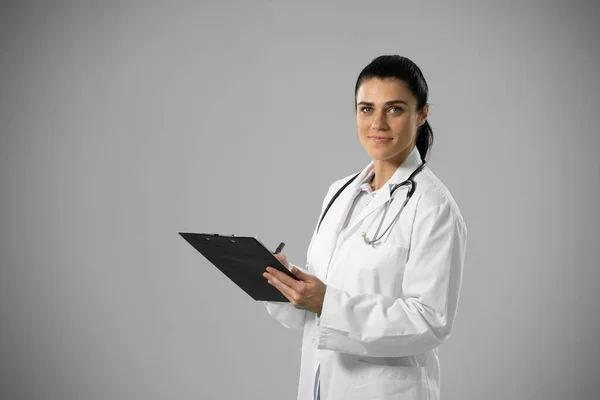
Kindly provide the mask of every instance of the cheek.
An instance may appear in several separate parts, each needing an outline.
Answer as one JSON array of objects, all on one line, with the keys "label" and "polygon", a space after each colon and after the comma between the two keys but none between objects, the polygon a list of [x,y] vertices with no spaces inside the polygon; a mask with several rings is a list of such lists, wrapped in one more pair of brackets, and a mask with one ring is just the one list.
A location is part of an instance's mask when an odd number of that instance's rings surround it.
[{"label": "cheek", "polygon": [[400,132],[400,133],[409,135],[410,134],[414,131],[416,130],[415,125],[415,121],[412,120],[414,119],[408,118],[403,118],[399,121],[398,122],[397,127]]},{"label": "cheek", "polygon": [[359,135],[362,137],[363,136],[368,132],[369,126],[362,121],[358,121],[357,126]]}]

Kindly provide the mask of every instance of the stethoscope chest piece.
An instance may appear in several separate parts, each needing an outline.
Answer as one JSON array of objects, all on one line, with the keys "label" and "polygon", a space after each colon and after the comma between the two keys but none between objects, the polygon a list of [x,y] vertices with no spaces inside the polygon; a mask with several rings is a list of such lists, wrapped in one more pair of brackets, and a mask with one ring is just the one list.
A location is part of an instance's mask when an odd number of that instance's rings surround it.
[{"label": "stethoscope chest piece", "polygon": [[366,237],[366,232],[362,232],[361,235],[364,241],[367,245],[370,245],[371,244],[370,240]]}]

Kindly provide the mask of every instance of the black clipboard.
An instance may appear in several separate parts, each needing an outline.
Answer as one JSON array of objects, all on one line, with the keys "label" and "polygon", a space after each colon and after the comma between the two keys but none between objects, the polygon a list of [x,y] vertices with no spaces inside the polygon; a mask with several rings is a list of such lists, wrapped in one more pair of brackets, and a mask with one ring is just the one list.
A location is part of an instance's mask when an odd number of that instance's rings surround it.
[{"label": "black clipboard", "polygon": [[250,237],[201,233],[192,233],[178,232],[181,236],[208,260],[240,288],[255,300],[260,301],[290,302],[287,298],[273,286],[269,284],[262,274],[266,271],[266,266],[271,266],[286,274],[294,279],[299,280],[255,237]]}]

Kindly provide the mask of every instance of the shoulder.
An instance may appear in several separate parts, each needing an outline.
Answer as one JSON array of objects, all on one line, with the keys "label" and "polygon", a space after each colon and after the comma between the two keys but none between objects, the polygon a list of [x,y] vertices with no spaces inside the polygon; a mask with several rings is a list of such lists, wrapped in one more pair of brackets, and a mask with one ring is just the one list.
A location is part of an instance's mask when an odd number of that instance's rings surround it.
[{"label": "shoulder", "polygon": [[354,173],[346,176],[337,180],[330,184],[326,195],[323,202],[323,209],[326,205],[341,188],[352,179],[357,176],[359,172]]},{"label": "shoulder", "polygon": [[353,178],[359,174],[361,172],[356,172],[351,174],[337,180],[332,183],[329,187],[328,191],[328,195],[335,193],[340,189]]},{"label": "shoulder", "polygon": [[446,214],[466,229],[465,223],[457,203],[446,186],[433,172],[427,165],[415,178],[416,188],[414,195],[416,199],[416,210],[417,214],[423,214],[431,212],[441,214]]}]

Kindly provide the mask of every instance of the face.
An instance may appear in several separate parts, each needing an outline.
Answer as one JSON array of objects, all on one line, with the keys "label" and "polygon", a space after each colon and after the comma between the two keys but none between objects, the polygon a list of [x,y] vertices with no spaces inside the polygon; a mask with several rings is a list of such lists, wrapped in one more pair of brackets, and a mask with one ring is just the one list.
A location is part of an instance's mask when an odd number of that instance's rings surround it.
[{"label": "face", "polygon": [[417,128],[422,125],[427,117],[428,107],[427,103],[419,112],[417,108],[417,100],[404,82],[394,78],[371,78],[362,82],[357,93],[357,125],[361,142],[368,154],[376,163],[383,162],[399,165],[414,148]]}]

